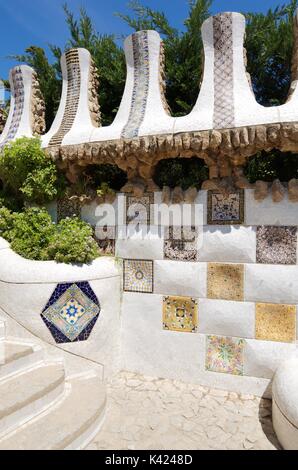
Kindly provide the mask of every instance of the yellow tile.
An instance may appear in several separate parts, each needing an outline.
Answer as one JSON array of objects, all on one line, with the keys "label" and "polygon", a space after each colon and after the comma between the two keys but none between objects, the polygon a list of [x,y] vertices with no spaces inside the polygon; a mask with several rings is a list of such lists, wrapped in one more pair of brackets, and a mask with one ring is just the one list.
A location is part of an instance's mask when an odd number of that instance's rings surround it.
[{"label": "yellow tile", "polygon": [[231,264],[209,263],[208,266],[208,290],[207,294],[209,299],[217,299],[241,301],[244,301],[244,266],[240,264]]},{"label": "yellow tile", "polygon": [[263,340],[286,342],[292,342],[296,340],[296,306],[290,305],[260,303],[256,305],[256,339]]},{"label": "yellow tile", "polygon": [[168,296],[163,298],[163,328],[167,330],[183,332],[196,332],[197,327],[198,323],[198,305],[196,300],[188,297],[172,296]]}]

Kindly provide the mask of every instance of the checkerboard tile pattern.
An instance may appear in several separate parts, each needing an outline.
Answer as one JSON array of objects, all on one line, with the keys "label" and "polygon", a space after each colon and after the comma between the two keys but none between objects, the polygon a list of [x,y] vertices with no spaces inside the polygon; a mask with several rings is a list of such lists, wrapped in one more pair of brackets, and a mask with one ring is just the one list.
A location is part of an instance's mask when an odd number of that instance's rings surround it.
[{"label": "checkerboard tile pattern", "polygon": [[96,296],[88,282],[72,283],[58,284],[49,301],[42,312],[41,317],[51,333],[56,343],[65,343],[83,341],[88,339],[100,313],[100,305]]},{"label": "checkerboard tile pattern", "polygon": [[288,265],[297,263],[297,227],[273,226],[261,226],[257,228],[257,263],[264,264],[283,264]]},{"label": "checkerboard tile pattern", "polygon": [[153,293],[153,261],[143,260],[123,260],[123,290],[127,292],[149,293]]},{"label": "checkerboard tile pattern", "polygon": [[285,342],[292,342],[296,340],[296,306],[290,305],[259,303],[256,306],[256,339],[263,340]]},{"label": "checkerboard tile pattern", "polygon": [[226,373],[239,376],[243,375],[244,347],[245,340],[236,338],[209,335],[206,339],[207,340],[206,349],[206,370],[209,371],[222,373]]},{"label": "checkerboard tile pattern", "polygon": [[196,332],[198,324],[198,303],[195,299],[187,297],[173,296],[168,296],[163,298],[163,329],[168,330],[182,332]]},{"label": "checkerboard tile pattern", "polygon": [[244,265],[237,264],[208,263],[207,282],[207,297],[211,299],[216,299],[240,301],[244,301]]},{"label": "checkerboard tile pattern", "polygon": [[219,224],[222,225],[244,224],[244,190],[240,190],[229,194],[224,194],[217,191],[208,191],[207,210],[207,214],[208,224],[213,225]]}]

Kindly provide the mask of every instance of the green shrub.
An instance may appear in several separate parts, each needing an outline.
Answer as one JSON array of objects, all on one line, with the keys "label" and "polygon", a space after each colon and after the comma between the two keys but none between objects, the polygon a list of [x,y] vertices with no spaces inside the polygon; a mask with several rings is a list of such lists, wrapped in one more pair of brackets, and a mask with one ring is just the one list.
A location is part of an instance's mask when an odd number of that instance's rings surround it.
[{"label": "green shrub", "polygon": [[91,165],[87,167],[84,173],[94,187],[94,189],[98,189],[103,183],[107,184],[109,188],[118,191],[125,185],[127,181],[127,174],[116,165],[108,164],[102,164],[100,165]]},{"label": "green shrub", "polygon": [[6,145],[3,149],[0,155],[0,177],[3,183],[4,187],[13,192],[14,196],[18,199],[28,202],[33,202],[39,204],[43,204],[52,200],[59,196],[63,191],[65,183],[63,177],[59,175],[55,165],[41,147],[40,139],[23,137]]},{"label": "green shrub", "polygon": [[271,182],[278,178],[281,182],[287,182],[293,178],[298,178],[298,155],[288,152],[281,152],[275,149],[270,152],[263,151],[248,159],[245,169],[245,173],[250,183],[254,183],[258,180],[269,182]]},{"label": "green shrub", "polygon": [[208,168],[202,159],[194,157],[192,158],[174,158],[162,160],[157,164],[153,178],[155,183],[161,188],[168,185],[171,189],[177,186],[181,186],[183,190],[193,187],[200,189],[202,182],[208,179]]},{"label": "green shrub", "polygon": [[72,218],[67,218],[60,221],[47,249],[47,254],[49,259],[53,259],[58,262],[71,263],[87,263],[93,260],[99,256],[99,249],[97,244],[93,237],[92,238],[93,232],[92,227],[88,224],[75,217]]},{"label": "green shrub", "polygon": [[25,258],[35,260],[54,260],[58,262],[69,263],[89,263],[100,255],[97,243],[92,237],[92,229],[90,225],[77,218],[68,218],[63,220],[58,224],[54,224],[46,209],[30,208],[21,213],[13,213],[8,208],[0,207],[0,235],[11,243],[11,248],[17,253]]}]

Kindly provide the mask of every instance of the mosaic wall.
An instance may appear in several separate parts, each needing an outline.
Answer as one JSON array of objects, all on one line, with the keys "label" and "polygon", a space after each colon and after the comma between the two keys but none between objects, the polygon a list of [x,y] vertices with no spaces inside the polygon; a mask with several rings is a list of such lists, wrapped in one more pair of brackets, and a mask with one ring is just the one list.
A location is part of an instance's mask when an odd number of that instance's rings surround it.
[{"label": "mosaic wall", "polygon": [[61,199],[57,200],[57,219],[58,223],[59,221],[68,217],[72,217],[75,216],[80,217],[81,213],[81,205],[80,201],[76,198],[75,199],[63,198],[65,199]]},{"label": "mosaic wall", "polygon": [[45,324],[48,328],[56,343],[65,343],[83,341],[88,339],[100,314],[100,305],[96,296],[88,282],[71,283],[58,284],[49,301],[42,312],[41,317]]},{"label": "mosaic wall", "polygon": [[61,124],[57,132],[51,139],[48,146],[56,146],[61,145],[64,137],[70,130],[74,122],[76,115],[78,107],[80,95],[81,78],[79,57],[79,53],[77,49],[72,49],[65,53],[66,60],[67,76],[67,92],[66,101],[63,118],[62,119]]},{"label": "mosaic wall", "polygon": [[123,260],[123,290],[127,292],[153,293],[153,261],[141,260]]},{"label": "mosaic wall", "polygon": [[152,213],[152,206],[151,206],[154,202],[154,193],[149,193],[140,197],[127,195],[126,200],[126,223],[128,224],[132,223],[133,224],[144,224],[149,226],[153,218]]},{"label": "mosaic wall", "polygon": [[144,118],[147,104],[149,85],[149,57],[148,36],[147,31],[141,31],[132,35],[133,58],[134,62],[134,81],[130,111],[128,121],[121,133],[121,137],[126,138],[133,138],[138,136],[139,130]]},{"label": "mosaic wall", "polygon": [[214,53],[214,105],[213,128],[226,128],[235,127],[234,116],[234,94],[233,71],[233,20],[232,13],[224,13],[213,16],[213,31]]},{"label": "mosaic wall", "polygon": [[182,230],[181,227],[174,227],[172,226],[167,229],[165,236],[164,245],[164,255],[165,259],[181,261],[198,261],[198,250],[197,245],[198,233],[198,229],[195,227],[184,227]]},{"label": "mosaic wall", "polygon": [[198,323],[198,304],[197,300],[190,298],[184,297],[180,297],[168,296],[163,298],[163,328],[167,330],[183,332],[196,332]]},{"label": "mosaic wall", "polygon": [[7,135],[3,142],[0,145],[0,149],[10,141],[13,140],[17,133],[21,120],[24,108],[24,104],[25,92],[22,74],[22,71],[20,67],[15,67],[12,71],[11,76],[12,88],[12,92],[15,100],[12,118]]},{"label": "mosaic wall", "polygon": [[216,191],[209,191],[208,194],[207,210],[208,224],[211,225],[215,224],[225,225],[242,224],[244,221],[244,194],[243,189],[239,191],[226,195]]},{"label": "mosaic wall", "polygon": [[297,227],[269,226],[257,227],[257,262],[264,264],[297,264]]},{"label": "mosaic wall", "polygon": [[98,226],[94,228],[94,237],[99,247],[104,255],[110,255],[114,256],[115,254],[116,229],[114,226]]}]

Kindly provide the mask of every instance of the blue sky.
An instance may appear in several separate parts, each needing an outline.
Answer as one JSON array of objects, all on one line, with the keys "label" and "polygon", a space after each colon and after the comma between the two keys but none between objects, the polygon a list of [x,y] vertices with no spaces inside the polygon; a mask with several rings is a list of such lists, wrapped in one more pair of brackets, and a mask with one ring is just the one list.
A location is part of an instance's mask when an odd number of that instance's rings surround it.
[{"label": "blue sky", "polygon": [[[47,48],[47,44],[51,43],[63,47],[68,37],[67,27],[64,20],[64,13],[62,9],[63,0],[0,0],[0,19],[1,23],[0,34],[0,77],[7,78],[10,67],[15,66],[15,62],[7,59],[8,55],[22,53],[27,46],[36,45]],[[103,33],[130,34],[130,30],[120,18],[115,17],[114,12],[127,12],[127,0],[67,0],[68,6],[73,12],[78,12],[80,6],[84,6],[94,21],[97,31]],[[288,1],[286,0],[214,0],[212,10],[213,14],[222,11],[266,11]],[[144,0],[142,4],[164,11],[174,26],[182,27],[184,18],[187,16],[188,0]]]}]

